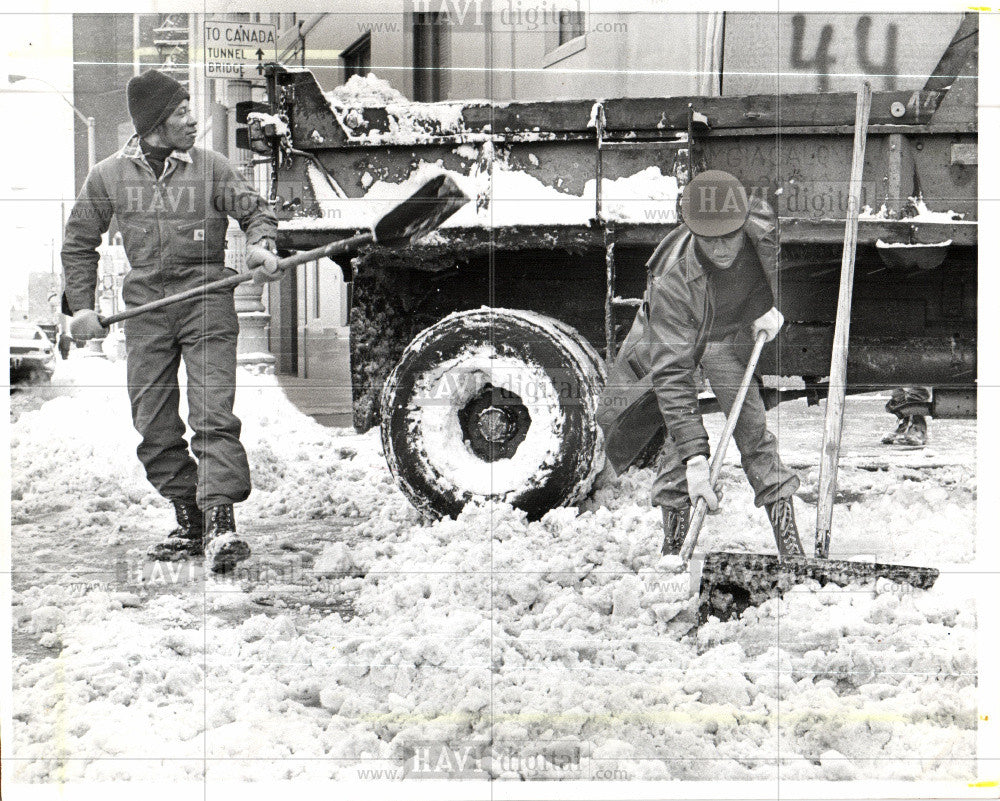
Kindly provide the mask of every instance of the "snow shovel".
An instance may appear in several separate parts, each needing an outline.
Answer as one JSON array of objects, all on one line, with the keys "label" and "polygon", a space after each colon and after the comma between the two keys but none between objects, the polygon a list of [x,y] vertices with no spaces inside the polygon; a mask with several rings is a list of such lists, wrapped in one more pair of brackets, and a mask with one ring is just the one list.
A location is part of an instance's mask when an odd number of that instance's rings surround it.
[{"label": "snow shovel", "polygon": [[[753,350],[745,371],[736,397],[729,414],[712,462],[710,473],[710,484],[714,488],[720,476],[723,462],[736,425],[738,421],[763,348],[766,342],[766,332],[761,331],[756,338]],[[703,498],[699,498],[694,508],[685,539],[681,547],[680,554],[682,564],[686,564],[691,560],[707,511],[707,504]]]},{"label": "snow shovel", "polygon": [[[282,271],[300,264],[319,259],[353,254],[367,245],[406,245],[436,229],[470,199],[447,174],[442,174],[426,182],[408,198],[390,210],[374,225],[373,229],[314,249],[298,253],[279,260],[279,267]],[[206,292],[232,287],[253,280],[252,272],[247,272],[230,276],[145,304],[105,317],[99,317],[100,324],[105,326],[200,295]]]},{"label": "snow shovel", "polygon": [[698,623],[704,623],[711,616],[727,619],[737,616],[745,609],[781,595],[790,587],[808,580],[845,586],[853,583],[869,584],[880,578],[922,589],[930,589],[939,574],[935,568],[827,559],[844,413],[851,303],[860,200],[861,182],[872,86],[866,81],[858,92],[849,204],[845,234],[840,285],[820,469],[815,558],[794,557],[742,552],[715,552],[706,556],[701,572]]}]

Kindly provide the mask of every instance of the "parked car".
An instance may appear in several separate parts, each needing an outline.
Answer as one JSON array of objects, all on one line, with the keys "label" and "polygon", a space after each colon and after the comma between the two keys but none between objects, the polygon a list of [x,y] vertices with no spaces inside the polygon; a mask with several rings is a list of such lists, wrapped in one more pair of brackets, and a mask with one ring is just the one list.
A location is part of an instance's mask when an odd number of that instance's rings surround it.
[{"label": "parked car", "polygon": [[56,323],[45,323],[39,322],[38,326],[52,343],[54,345],[58,345],[59,327]]},{"label": "parked car", "polygon": [[16,322],[10,326],[10,384],[18,382],[31,382],[48,381],[55,370],[55,347],[43,330],[36,324]]}]

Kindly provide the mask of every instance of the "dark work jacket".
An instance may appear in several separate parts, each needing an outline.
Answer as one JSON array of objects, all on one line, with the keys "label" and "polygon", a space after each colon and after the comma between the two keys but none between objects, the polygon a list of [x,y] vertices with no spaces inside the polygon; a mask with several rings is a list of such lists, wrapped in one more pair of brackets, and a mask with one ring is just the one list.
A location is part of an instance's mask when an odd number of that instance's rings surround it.
[{"label": "dark work jacket", "polygon": [[[647,263],[649,278],[643,301],[611,371],[601,399],[599,419],[604,430],[608,459],[619,473],[628,467],[660,436],[664,425],[683,460],[698,454],[709,455],[708,437],[701,419],[695,373],[704,352],[712,322],[713,311],[708,276],[695,249],[694,235],[682,223],[662,240]],[[750,201],[750,214],[743,228],[752,247],[743,250],[759,260],[775,297],[779,255],[775,212],[764,200],[753,196]],[[749,328],[737,336],[740,349],[748,360],[753,346]]]},{"label": "dark work jacket", "polygon": [[225,275],[225,252],[228,217],[236,218],[247,237],[247,244],[275,241],[277,218],[243,175],[222,155],[198,148],[170,153],[161,176],[157,179],[141,150],[138,137],[134,137],[121,151],[100,162],[90,171],[67,222],[62,251],[65,285],[63,312],[69,314],[94,307],[99,256],[97,249],[114,216],[120,229],[130,269],[124,280],[123,295],[127,305],[144,303]]}]

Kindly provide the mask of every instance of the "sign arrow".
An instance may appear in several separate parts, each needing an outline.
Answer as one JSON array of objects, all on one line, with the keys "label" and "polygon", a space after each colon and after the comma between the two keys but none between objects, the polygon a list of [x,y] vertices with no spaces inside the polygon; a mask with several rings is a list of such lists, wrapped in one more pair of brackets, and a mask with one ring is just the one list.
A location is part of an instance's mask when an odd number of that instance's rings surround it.
[{"label": "sign arrow", "polygon": [[257,70],[258,74],[263,74],[263,66],[262,61],[264,54],[263,50],[259,47],[256,53],[258,60]]}]

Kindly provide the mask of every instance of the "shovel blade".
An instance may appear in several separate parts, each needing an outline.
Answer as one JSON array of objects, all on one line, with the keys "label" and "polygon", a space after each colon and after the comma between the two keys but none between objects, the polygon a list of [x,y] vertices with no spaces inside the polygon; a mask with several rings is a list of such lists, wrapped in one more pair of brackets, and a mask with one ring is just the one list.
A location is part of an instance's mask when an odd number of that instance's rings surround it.
[{"label": "shovel blade", "polygon": [[725,621],[737,617],[750,606],[756,606],[771,598],[780,597],[790,588],[807,580],[816,580],[821,586],[831,583],[843,586],[854,584],[872,584],[880,578],[919,589],[930,589],[940,573],[934,568],[853,561],[798,557],[779,558],[777,554],[765,554],[742,552],[713,552],[706,555],[702,569],[699,598],[699,625],[713,616]]},{"label": "shovel blade", "polygon": [[373,228],[377,244],[398,244],[410,242],[433,231],[470,200],[449,175],[443,174],[429,180],[408,198],[384,215]]}]

